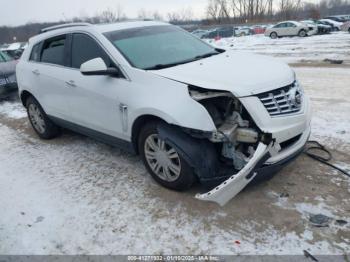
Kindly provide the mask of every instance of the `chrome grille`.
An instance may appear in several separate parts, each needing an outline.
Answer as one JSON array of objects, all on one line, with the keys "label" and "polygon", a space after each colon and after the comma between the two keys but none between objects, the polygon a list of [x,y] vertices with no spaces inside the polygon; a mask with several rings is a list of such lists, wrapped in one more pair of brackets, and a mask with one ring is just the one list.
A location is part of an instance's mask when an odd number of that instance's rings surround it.
[{"label": "chrome grille", "polygon": [[274,117],[278,116],[291,114],[300,112],[302,103],[303,93],[297,82],[294,83],[285,87],[264,93],[258,95],[258,97],[261,101],[267,110],[270,115]]}]

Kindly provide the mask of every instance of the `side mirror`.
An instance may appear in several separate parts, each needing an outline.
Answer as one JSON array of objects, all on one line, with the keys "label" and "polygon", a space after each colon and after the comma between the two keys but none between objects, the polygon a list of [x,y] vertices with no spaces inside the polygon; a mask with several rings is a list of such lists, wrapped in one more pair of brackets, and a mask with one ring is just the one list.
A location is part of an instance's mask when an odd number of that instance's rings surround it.
[{"label": "side mirror", "polygon": [[102,58],[97,58],[90,60],[82,64],[80,68],[80,72],[84,75],[90,76],[97,75],[103,75],[116,76],[120,76],[120,71],[116,68],[112,67],[108,68]]}]

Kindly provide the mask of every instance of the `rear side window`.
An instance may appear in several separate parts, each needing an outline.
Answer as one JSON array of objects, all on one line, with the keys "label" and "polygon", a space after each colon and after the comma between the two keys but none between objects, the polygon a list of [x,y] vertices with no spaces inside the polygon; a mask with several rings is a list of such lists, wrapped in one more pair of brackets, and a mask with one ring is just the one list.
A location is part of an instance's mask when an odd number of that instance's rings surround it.
[{"label": "rear side window", "polygon": [[283,23],[276,25],[275,28],[282,28],[286,27],[286,23]]},{"label": "rear side window", "polygon": [[39,62],[40,60],[40,47],[41,43],[37,44],[33,47],[30,57],[30,59],[28,60],[33,61]]},{"label": "rear side window", "polygon": [[59,65],[65,66],[65,58],[64,60],[65,54],[66,36],[64,35],[65,36],[61,36],[49,39],[44,42],[42,52],[41,58],[41,62]]},{"label": "rear side window", "polygon": [[111,62],[108,56],[94,39],[89,36],[85,34],[75,33],[77,34],[73,34],[72,53],[72,66],[73,68],[77,68],[79,69],[82,64],[90,60],[97,58],[102,58],[108,67],[112,66],[111,65]]}]

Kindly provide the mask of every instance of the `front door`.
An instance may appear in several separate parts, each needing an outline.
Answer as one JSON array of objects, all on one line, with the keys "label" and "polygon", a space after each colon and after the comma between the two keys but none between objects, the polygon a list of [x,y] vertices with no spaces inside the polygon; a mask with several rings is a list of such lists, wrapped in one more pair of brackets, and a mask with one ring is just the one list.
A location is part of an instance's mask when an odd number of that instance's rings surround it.
[{"label": "front door", "polygon": [[87,76],[82,74],[79,69],[82,64],[92,59],[99,57],[103,59],[107,66],[115,66],[109,57],[97,41],[88,35],[81,33],[72,33],[71,64],[71,68],[67,74],[67,87],[70,91],[69,100],[69,106],[71,114],[71,118],[73,122],[81,126],[115,137],[126,140],[128,139],[124,132],[127,124],[125,122],[127,111],[123,110],[122,100],[120,101],[121,94],[125,94],[130,87],[130,82],[124,78],[120,78],[109,76]]}]

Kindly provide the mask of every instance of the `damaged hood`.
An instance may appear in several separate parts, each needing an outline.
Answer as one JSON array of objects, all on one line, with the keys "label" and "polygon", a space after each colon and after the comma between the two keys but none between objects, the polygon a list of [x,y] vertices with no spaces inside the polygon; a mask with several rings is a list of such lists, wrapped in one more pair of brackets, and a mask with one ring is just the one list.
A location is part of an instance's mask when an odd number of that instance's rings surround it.
[{"label": "damaged hood", "polygon": [[289,66],[273,58],[242,52],[227,51],[221,54],[197,61],[160,70],[155,70],[151,72],[160,76],[164,77],[187,84],[207,89],[229,91],[237,97],[249,96],[283,87],[292,83],[295,79],[294,73]]}]

